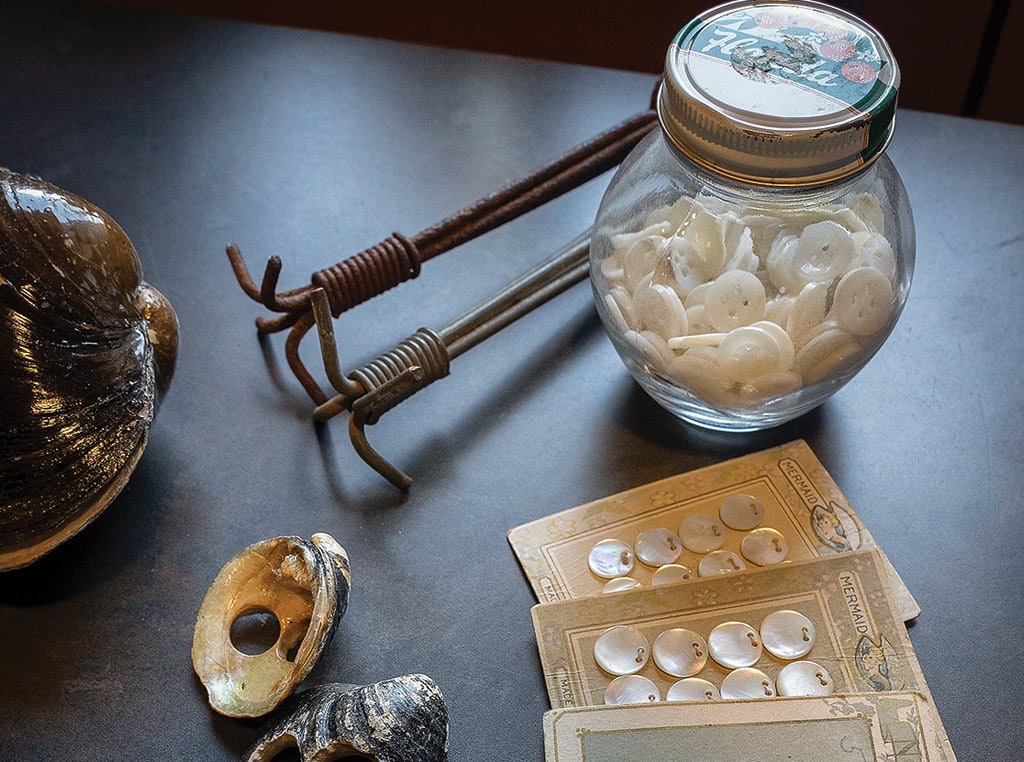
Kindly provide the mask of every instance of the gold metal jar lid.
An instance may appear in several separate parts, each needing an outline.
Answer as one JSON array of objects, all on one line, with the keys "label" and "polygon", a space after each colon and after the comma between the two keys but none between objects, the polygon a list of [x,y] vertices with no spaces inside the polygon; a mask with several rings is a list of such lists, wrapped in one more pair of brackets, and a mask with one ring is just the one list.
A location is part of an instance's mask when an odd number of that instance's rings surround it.
[{"label": "gold metal jar lid", "polygon": [[825,183],[858,171],[880,155],[892,137],[900,75],[891,49],[879,33],[855,16],[830,6],[805,0],[753,2],[745,1],[718,6],[685,26],[674,39],[666,56],[665,74],[658,100],[658,110],[664,132],[675,147],[698,164],[731,178],[764,185],[799,186]]}]

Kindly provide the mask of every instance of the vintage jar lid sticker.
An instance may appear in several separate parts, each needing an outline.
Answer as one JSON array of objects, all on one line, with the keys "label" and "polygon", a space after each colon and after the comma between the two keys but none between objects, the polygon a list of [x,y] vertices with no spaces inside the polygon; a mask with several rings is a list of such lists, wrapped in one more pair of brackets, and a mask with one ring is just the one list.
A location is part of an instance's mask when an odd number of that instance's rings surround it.
[{"label": "vintage jar lid sticker", "polygon": [[809,184],[843,177],[881,154],[892,135],[900,73],[886,41],[864,22],[838,9],[798,1],[786,3],[728,3],[693,21],[679,32],[668,51],[658,109],[667,135],[687,156],[720,172],[754,182]]}]

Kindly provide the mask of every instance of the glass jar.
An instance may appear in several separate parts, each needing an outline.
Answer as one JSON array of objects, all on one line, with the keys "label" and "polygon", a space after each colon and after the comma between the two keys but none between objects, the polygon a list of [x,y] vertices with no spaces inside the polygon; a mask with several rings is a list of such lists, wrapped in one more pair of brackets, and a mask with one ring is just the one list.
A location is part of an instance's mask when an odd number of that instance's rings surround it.
[{"label": "glass jar", "polygon": [[889,47],[876,31],[844,11],[813,2],[733,2],[713,9],[684,28],[670,46],[657,104],[661,126],[628,156],[609,185],[597,214],[591,248],[591,273],[598,311],[617,351],[636,380],[661,405],[684,420],[712,429],[746,431],[776,426],[814,408],[849,381],[877,351],[893,329],[905,303],[913,272],[915,237],[911,210],[902,181],[884,151],[893,133],[899,72]]}]

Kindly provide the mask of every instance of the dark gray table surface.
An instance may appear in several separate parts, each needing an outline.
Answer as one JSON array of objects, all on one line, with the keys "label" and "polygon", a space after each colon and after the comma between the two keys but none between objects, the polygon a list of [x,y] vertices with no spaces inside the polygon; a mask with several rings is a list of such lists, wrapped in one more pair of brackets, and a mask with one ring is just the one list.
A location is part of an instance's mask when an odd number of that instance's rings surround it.
[{"label": "dark gray table surface", "polygon": [[[908,186],[918,229],[918,265],[907,309],[890,340],[859,376],[818,410],[778,429],[742,436],[688,428],[661,410],[632,382],[599,325],[586,284],[575,287],[454,362],[451,376],[403,404],[369,432],[374,444],[417,480],[404,498],[356,458],[340,420],[316,436],[310,402],[284,365],[282,336],[258,342],[252,320],[265,312],[238,290],[223,251],[236,240],[257,272],[267,255],[281,253],[285,288],[396,231],[412,234],[647,106],[652,79],[635,74],[433,49],[335,35],[39,1],[29,8],[0,6],[0,164],[45,178],[101,205],[126,229],[141,254],[146,277],[175,304],[183,335],[177,374],[141,463],[121,497],[86,531],[30,568],[0,576],[0,760],[232,760],[256,738],[261,724],[221,718],[209,709],[189,659],[197,606],[221,565],[251,542],[283,534],[332,533],[350,553],[353,597],[335,639],[306,683],[369,682],[417,671],[439,682],[451,712],[451,760],[542,760],[546,696],[529,613],[535,600],[506,541],[506,531],[521,523],[640,484],[802,437],[809,443],[886,551],[923,608],[909,632],[955,750],[963,761],[1021,759],[1024,453],[1024,329],[1024,128],[902,111],[890,153]],[[342,316],[335,324],[346,363],[361,362],[421,326],[439,327],[590,224],[608,176],[425,265],[422,276]],[[303,356],[317,369],[314,341],[306,342]]]}]

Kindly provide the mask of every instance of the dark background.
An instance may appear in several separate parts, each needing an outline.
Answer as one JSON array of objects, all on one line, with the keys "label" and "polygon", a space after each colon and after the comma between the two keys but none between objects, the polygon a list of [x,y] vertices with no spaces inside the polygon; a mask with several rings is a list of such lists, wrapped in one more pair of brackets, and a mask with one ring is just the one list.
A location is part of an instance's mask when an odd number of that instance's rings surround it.
[{"label": "dark background", "polygon": [[[398,230],[410,236],[647,106],[655,75],[448,50],[335,34],[102,6],[40,0],[0,6],[0,163],[79,193],[112,214],[136,244],[147,277],[177,308],[182,338],[178,369],[140,464],[120,497],[86,531],[28,569],[0,575],[0,760],[238,760],[262,725],[220,717],[209,709],[189,659],[195,615],[216,573],[239,549],[272,536],[330,531],[349,552],[353,575],[352,601],[333,642],[305,684],[370,682],[420,671],[436,679],[449,702],[452,762],[538,762],[543,758],[541,717],[548,706],[529,613],[534,599],[504,536],[514,526],[638,485],[803,437],[885,549],[923,609],[909,635],[960,760],[1017,762],[1022,747],[1024,566],[1024,384],[1021,380],[1024,302],[1024,128],[903,109],[889,153],[906,182],[918,229],[917,268],[906,311],[884,348],[852,382],[817,410],[783,427],[751,435],[721,435],[684,426],[660,409],[633,383],[600,326],[587,285],[577,286],[452,363],[452,375],[402,404],[368,432],[374,445],[416,479],[407,497],[396,492],[352,453],[341,419],[316,432],[309,400],[284,366],[282,335],[258,341],[252,320],[265,312],[238,289],[223,250],[235,240],[257,274],[270,253],[282,255],[284,288]],[[608,176],[425,265],[422,276],[345,314],[335,323],[345,367],[361,363],[421,326],[440,327],[591,224]],[[303,353],[322,381],[313,341]]]},{"label": "dark background", "polygon": [[[614,2],[587,0],[501,0],[493,3],[474,0],[355,2],[347,0],[305,0],[257,3],[239,0],[114,0],[126,5],[177,10],[198,14],[333,31],[442,46],[652,73],[660,73],[666,48],[675,33],[692,18],[717,3],[712,0],[643,0],[639,2]],[[903,72],[900,104],[909,108],[1024,124],[1024,98],[1020,84],[1024,43],[1024,4],[1010,0],[836,0],[834,4],[855,12],[882,32],[892,47]]]}]

